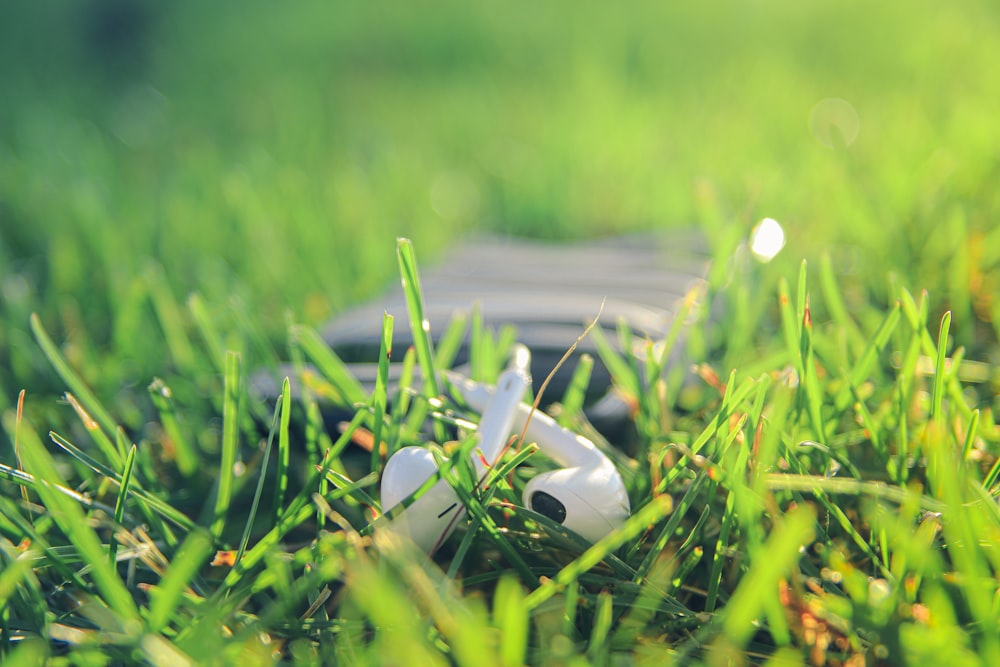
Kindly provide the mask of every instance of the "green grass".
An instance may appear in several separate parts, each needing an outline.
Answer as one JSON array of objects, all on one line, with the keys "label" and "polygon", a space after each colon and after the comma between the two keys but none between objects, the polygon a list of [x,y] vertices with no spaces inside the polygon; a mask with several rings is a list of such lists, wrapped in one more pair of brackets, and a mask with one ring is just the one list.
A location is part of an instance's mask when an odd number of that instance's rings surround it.
[{"label": "green grass", "polygon": [[[323,3],[159,6],[142,1],[121,41],[87,37],[98,6],[42,0],[2,11],[0,37],[0,449],[0,657],[4,664],[269,664],[275,659],[306,664],[1000,664],[1000,432],[996,424],[1000,265],[999,124],[1000,13],[986,0],[946,4],[770,1],[713,9],[694,3],[638,3],[627,12],[598,4],[385,6]],[[549,464],[532,448],[509,454],[488,494],[477,491],[463,465],[446,471],[471,517],[430,563],[371,527],[382,459],[352,445],[352,435],[374,433],[388,448],[443,441],[455,416],[477,420],[432,383],[391,397],[383,380],[370,396],[316,333],[324,319],[397,279],[418,286],[417,260],[430,264],[460,237],[481,230],[564,239],[692,224],[707,232],[716,259],[707,292],[684,326],[636,357],[619,356],[614,341],[596,341],[618,387],[635,401],[636,444],[614,454],[630,492],[635,515],[621,531],[591,546],[518,505],[525,479]],[[508,331],[487,331],[474,311],[436,342],[392,352],[405,378],[450,367],[459,334],[470,329],[476,377],[496,377],[512,339]],[[789,243],[773,262],[762,265],[735,248],[764,216],[781,221]],[[249,389],[253,372],[288,359],[297,370],[277,403],[263,402]],[[590,434],[580,414],[589,367],[583,365],[559,418]],[[356,416],[340,431],[326,429],[319,410],[324,401],[355,408]],[[696,372],[660,368],[680,339]],[[846,99],[861,122],[852,142],[852,119],[819,102]],[[416,289],[410,289],[410,312],[390,315],[420,320]],[[385,318],[383,347],[390,349],[394,319]]]}]

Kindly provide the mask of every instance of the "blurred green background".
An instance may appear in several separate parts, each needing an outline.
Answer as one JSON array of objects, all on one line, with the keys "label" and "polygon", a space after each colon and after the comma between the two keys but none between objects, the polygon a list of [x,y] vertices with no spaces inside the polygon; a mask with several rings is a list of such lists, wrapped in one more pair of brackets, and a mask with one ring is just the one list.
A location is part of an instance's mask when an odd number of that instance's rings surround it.
[{"label": "blurred green background", "polygon": [[914,289],[928,288],[940,306],[956,303],[955,335],[968,344],[992,340],[1000,246],[1000,5],[990,0],[865,2],[860,0],[594,3],[472,2],[155,2],[151,0],[39,0],[0,8],[0,368],[5,402],[46,372],[26,325],[33,310],[94,382],[146,382],[164,366],[162,334],[145,312],[169,318],[169,303],[197,291],[212,308],[239,308],[276,346],[283,339],[287,316],[312,324],[380,290],[395,274],[394,237],[411,236],[422,259],[430,262],[463,235],[480,230],[562,239],[697,224],[721,247],[767,216],[781,221],[790,240],[783,270],[828,251],[844,280],[861,286],[859,298],[879,298],[892,271]]}]

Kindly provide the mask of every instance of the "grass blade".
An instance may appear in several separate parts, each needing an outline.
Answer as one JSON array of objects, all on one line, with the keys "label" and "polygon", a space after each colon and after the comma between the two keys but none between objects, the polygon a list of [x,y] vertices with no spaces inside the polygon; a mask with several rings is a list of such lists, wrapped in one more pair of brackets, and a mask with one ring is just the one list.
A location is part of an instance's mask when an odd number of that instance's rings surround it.
[{"label": "grass blade", "polygon": [[[9,524],[3,528],[20,539],[29,541],[34,551],[38,553],[51,564],[60,577],[81,589],[86,589],[87,585],[83,580],[80,572],[74,561],[80,560],[72,554],[68,554],[52,545],[45,536],[37,531],[34,525],[23,516],[14,502],[4,496],[0,496],[0,515],[6,518]],[[51,485],[59,492],[76,501],[78,500],[72,495],[76,492],[57,485]],[[34,476],[23,472],[17,471],[29,480],[32,485],[36,484]]]},{"label": "grass blade", "polygon": [[751,378],[745,378],[737,387],[735,381],[735,373],[730,375],[722,402],[715,416],[702,431],[690,446],[689,449],[667,473],[656,487],[655,492],[662,493],[674,483],[681,475],[686,473],[692,457],[699,454],[703,448],[707,445],[748,397],[753,390],[757,386],[757,382]]},{"label": "grass blade", "polygon": [[106,459],[112,466],[120,466],[125,454],[125,450],[115,445],[101,427],[91,416],[72,393],[66,391],[65,396],[67,401],[75,411],[82,424]]},{"label": "grass blade", "polygon": [[292,332],[295,342],[312,362],[320,374],[331,383],[342,401],[349,406],[366,403],[368,399],[367,394],[361,384],[354,376],[343,362],[314,329],[299,325],[292,328]]},{"label": "grass blade", "polygon": [[[36,313],[32,313],[30,320],[30,325],[37,341],[51,364],[63,381],[80,400],[80,404],[94,417],[105,433],[114,433],[118,427],[116,422],[98,400],[95,395],[76,373],[54,343],[43,326],[39,317]],[[109,457],[109,463],[120,469],[123,462],[120,456]],[[110,451],[105,453],[110,456]]]},{"label": "grass blade", "polygon": [[196,354],[183,325],[184,321],[181,308],[176,301],[162,268],[155,264],[150,264],[145,273],[145,281],[148,287],[148,292],[153,308],[164,334],[168,349],[177,367],[186,371],[196,366]]},{"label": "grass blade", "polygon": [[[468,491],[457,474],[459,470],[442,471],[442,475],[452,486],[462,503],[472,518],[472,528],[481,527],[493,541],[507,560],[518,572],[525,584],[529,586],[533,585],[537,579],[519,553],[488,515],[485,508],[475,496]],[[474,480],[470,486],[474,485]]]},{"label": "grass blade", "polygon": [[826,429],[822,414],[824,395],[817,376],[815,355],[813,345],[813,331],[810,308],[807,295],[801,330],[802,338],[800,344],[800,352],[802,379],[801,386],[805,391],[805,400],[810,421],[817,436],[823,442],[827,441]]},{"label": "grass blade", "polygon": [[[132,472],[135,461],[137,447],[133,444],[130,448],[126,458],[114,513],[114,521],[116,526],[122,525],[126,501],[132,476]],[[116,562],[118,546],[118,542],[112,537],[109,546],[109,563],[114,567]]]},{"label": "grass blade", "polygon": [[422,370],[424,394],[429,397],[439,396],[440,390],[435,364],[433,345],[430,336],[429,323],[425,315],[424,300],[418,272],[416,259],[412,243],[408,238],[398,238],[397,243],[397,257],[399,265],[402,285],[407,306],[412,336],[418,362]]},{"label": "grass blade", "polygon": [[34,431],[29,428],[22,428],[20,433],[22,449],[21,453],[29,473],[33,474],[38,483],[35,489],[53,519],[73,545],[81,558],[88,564],[96,587],[107,604],[123,621],[139,619],[138,611],[132,598],[122,581],[108,562],[106,553],[96,533],[91,529],[86,516],[78,504],[61,493],[57,488],[67,486],[59,474],[54,461]]},{"label": "grass blade", "polygon": [[824,300],[834,322],[841,326],[846,333],[853,349],[859,349],[864,343],[865,339],[853,317],[849,313],[840,288],[839,279],[829,252],[824,252],[820,258],[820,268],[819,272],[820,286]]},{"label": "grass blade", "polygon": [[198,452],[181,430],[177,417],[173,399],[173,394],[169,386],[160,378],[154,378],[148,389],[151,398],[159,416],[161,425],[172,443],[175,461],[179,470],[184,477],[190,478],[198,472],[200,465]]},{"label": "grass blade", "polygon": [[487,328],[483,320],[481,309],[478,303],[473,306],[470,331],[469,354],[470,379],[486,384],[495,384],[500,364],[497,358],[497,347],[492,331]]},{"label": "grass blade", "polygon": [[[181,528],[188,530],[194,528],[195,523],[185,515],[174,508],[163,500],[143,489],[137,481],[131,480],[131,493],[163,517]],[[99,473],[117,484],[121,486],[122,480],[119,474],[98,462],[56,432],[50,432],[49,436],[54,443],[95,472]]]},{"label": "grass blade", "polygon": [[290,439],[291,403],[290,380],[285,376],[282,386],[278,443],[278,456],[274,494],[272,502],[272,513],[276,521],[280,515],[288,485],[288,474],[290,459]]},{"label": "grass blade", "polygon": [[49,656],[49,649],[45,642],[35,637],[19,643],[19,645],[10,654],[5,657],[4,662],[5,667],[36,667],[39,665],[47,664],[47,659]]},{"label": "grass blade", "polygon": [[217,492],[210,530],[213,537],[220,541],[224,530],[231,501],[239,437],[240,383],[240,355],[233,351],[227,351],[224,390],[223,426],[222,437],[222,453],[217,488]]},{"label": "grass blade", "polygon": [[494,595],[493,608],[494,623],[500,632],[500,648],[499,652],[500,664],[506,667],[515,667],[525,664],[529,631],[529,615],[524,603],[524,591],[516,579],[510,576],[502,576],[498,582]]},{"label": "grass blade", "polygon": [[901,318],[901,306],[897,300],[882,320],[865,348],[850,372],[850,382],[856,387],[861,385],[869,375],[876,359],[881,351],[887,345]]},{"label": "grass blade", "polygon": [[590,354],[582,353],[579,358],[577,365],[574,369],[569,383],[561,400],[562,408],[559,413],[557,421],[564,427],[570,427],[574,419],[582,412],[586,397],[586,391],[589,386],[594,365],[594,359]]},{"label": "grass blade", "polygon": [[800,264],[799,276],[797,286],[796,312],[799,329],[799,334],[801,337],[801,328],[805,320],[806,312],[809,308],[808,273],[808,266],[807,261],[803,259]]},{"label": "grass blade", "polygon": [[205,529],[197,528],[189,534],[180,547],[170,566],[151,595],[151,601],[147,618],[149,629],[153,632],[158,632],[165,628],[170,619],[171,613],[177,608],[180,597],[213,550],[213,541],[211,536]]},{"label": "grass blade", "polygon": [[[19,468],[23,468],[20,457],[19,432],[22,420],[23,419],[26,390],[21,389],[18,394],[16,406],[14,432],[14,438],[13,447],[16,464]],[[27,489],[24,485],[21,485],[21,497],[26,507],[30,501]]]},{"label": "grass blade", "polygon": [[630,396],[638,399],[641,393],[639,378],[627,361],[613,346],[608,340],[602,328],[595,325],[589,332],[592,337],[599,356],[604,364],[608,369],[615,384],[623,390]]},{"label": "grass blade", "polygon": [[264,452],[261,461],[257,484],[249,512],[235,558],[236,563],[240,560],[246,549],[259,507],[260,500],[262,496],[275,435],[278,428],[283,402],[282,397],[278,396]]},{"label": "grass blade", "polygon": [[408,347],[400,364],[400,373],[397,388],[393,400],[393,407],[390,418],[390,430],[387,439],[387,456],[390,456],[400,443],[403,438],[415,437],[422,425],[422,422],[418,422],[415,415],[408,416],[412,397],[418,394],[414,388],[416,361],[415,349]]},{"label": "grass blade", "polygon": [[[13,546],[4,539],[0,544],[0,609],[7,609],[12,596],[19,593],[18,589],[27,590],[32,599],[33,604],[39,606],[46,606],[40,594],[40,585],[32,569],[36,566],[35,551],[18,553]],[[0,643],[0,651],[4,647]],[[4,639],[8,636],[6,631]]]},{"label": "grass blade", "polygon": [[977,409],[972,412],[972,416],[967,427],[966,436],[962,450],[962,461],[967,461],[972,450],[975,441],[979,426],[980,416],[980,410]]},{"label": "grass blade", "polygon": [[768,600],[773,598],[779,581],[800,558],[801,548],[813,539],[816,518],[814,510],[807,506],[800,506],[787,513],[767,541],[763,548],[768,557],[754,562],[738,586],[725,610],[722,625],[725,639],[739,646],[745,644],[755,631],[754,621],[763,613]]},{"label": "grass blade", "polygon": [[993,494],[993,488],[1000,474],[1000,457],[998,457],[986,476],[983,483],[983,488]]},{"label": "grass blade", "polygon": [[[668,520],[660,531],[636,572],[634,582],[639,583],[647,577],[655,564],[658,557],[662,554],[668,543],[680,526],[682,520],[697,500],[702,485],[708,481],[708,473],[702,470],[689,486],[677,504],[675,509]],[[633,547],[633,551],[637,550],[641,543],[639,542]]]},{"label": "grass blade", "polygon": [[714,612],[722,575],[722,569],[727,557],[730,546],[729,537],[736,523],[735,508],[735,495],[730,491],[727,495],[721,529],[717,540],[709,579],[705,605],[706,612]]},{"label": "grass blade", "polygon": [[794,358],[798,358],[798,344],[801,338],[799,327],[801,323],[801,319],[796,318],[790,299],[790,290],[788,282],[783,276],[779,282],[778,288],[779,292],[779,308],[781,315],[781,319],[782,329],[786,347],[789,352]]},{"label": "grass blade", "polygon": [[535,609],[566,586],[577,580],[583,574],[601,562],[608,554],[635,537],[668,514],[672,508],[672,502],[668,496],[657,496],[629,518],[622,527],[601,539],[580,556],[560,570],[554,577],[546,580],[526,597],[525,604],[528,609]]},{"label": "grass blade", "polygon": [[374,444],[371,454],[371,470],[374,471],[379,469],[381,444],[383,443],[383,431],[385,427],[385,416],[387,408],[387,392],[389,365],[392,351],[392,341],[394,317],[384,312],[376,383],[371,400],[374,412],[372,431]]},{"label": "grass blade", "polygon": [[596,664],[605,664],[608,658],[609,642],[613,621],[613,595],[606,591],[603,591],[597,595],[595,616],[591,630],[591,634],[587,649],[588,657]]},{"label": "grass blade", "polygon": [[209,356],[218,372],[224,372],[225,346],[216,326],[215,320],[210,313],[202,297],[196,293],[192,293],[188,298],[187,304],[195,324],[205,344],[208,348]]},{"label": "grass blade", "polygon": [[[812,493],[820,496],[824,494],[863,495],[876,499],[887,500],[900,504],[913,499],[914,492],[904,487],[876,481],[847,478],[839,478],[787,473],[769,473],[765,477],[767,487],[773,490],[791,490]],[[941,502],[929,496],[919,494],[919,505],[923,510],[931,512],[942,512],[945,508]]]},{"label": "grass blade", "polygon": [[949,335],[951,322],[951,311],[946,311],[942,317],[940,325],[936,351],[935,372],[931,404],[931,420],[937,422],[942,418],[942,412],[944,397],[944,388],[946,377],[945,368]]},{"label": "grass blade", "polygon": [[435,350],[436,358],[435,357],[436,367],[446,369],[452,367],[459,351],[468,327],[469,319],[468,313],[457,312],[452,318],[444,332],[440,336]]}]

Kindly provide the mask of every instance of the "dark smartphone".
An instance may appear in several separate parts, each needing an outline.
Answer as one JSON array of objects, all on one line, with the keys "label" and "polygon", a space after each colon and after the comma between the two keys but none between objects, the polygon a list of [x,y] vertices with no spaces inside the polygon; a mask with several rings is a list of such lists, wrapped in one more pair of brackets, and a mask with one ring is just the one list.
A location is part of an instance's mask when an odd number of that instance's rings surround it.
[{"label": "dark smartphone", "polygon": [[[573,242],[554,242],[491,236],[473,238],[453,249],[442,262],[421,269],[420,278],[432,340],[442,335],[456,313],[478,308],[485,326],[497,330],[507,324],[516,328],[517,340],[531,350],[531,370],[535,392],[595,318],[609,341],[617,345],[619,325],[627,326],[635,341],[664,340],[673,324],[681,300],[705,281],[711,259],[703,235],[691,229]],[[369,390],[375,386],[384,312],[395,315],[393,345],[400,358],[412,341],[404,294],[399,283],[376,299],[341,313],[322,330],[323,338]],[[585,408],[587,418],[607,439],[615,441],[629,420],[629,406],[611,391],[611,375],[599,358],[590,336],[581,339],[570,357],[550,379],[542,404],[560,400],[582,353],[596,356]],[[459,368],[470,360],[470,336],[467,330],[453,364]],[[278,386],[272,379],[258,382],[258,390],[276,397]],[[672,363],[680,362],[683,345],[675,345]],[[329,415],[330,419],[350,418],[346,415]],[[391,378],[399,371],[394,363]]]}]

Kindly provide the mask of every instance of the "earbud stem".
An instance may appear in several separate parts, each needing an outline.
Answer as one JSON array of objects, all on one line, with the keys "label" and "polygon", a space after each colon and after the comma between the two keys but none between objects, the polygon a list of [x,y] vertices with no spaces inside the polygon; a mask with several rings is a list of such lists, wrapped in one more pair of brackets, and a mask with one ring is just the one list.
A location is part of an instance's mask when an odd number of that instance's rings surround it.
[{"label": "earbud stem", "polygon": [[[522,398],[531,380],[522,370],[516,368],[503,372],[498,379],[496,389],[490,392],[479,409],[482,415],[477,431],[479,446],[484,458],[492,465],[499,457],[513,428]],[[478,473],[482,475],[487,471],[479,456],[474,456],[473,461]]]},{"label": "earbud stem", "polygon": [[[526,422],[528,426],[525,436],[527,441],[539,443],[547,455],[557,463],[566,467],[605,465],[607,458],[597,448],[592,441],[561,426],[548,415],[539,410],[532,411],[532,407],[518,400],[516,413],[513,417],[511,431],[523,429]],[[446,376],[459,392],[463,399],[472,409],[484,413],[484,423],[494,391],[491,387],[470,380],[456,373],[446,372]]]}]

